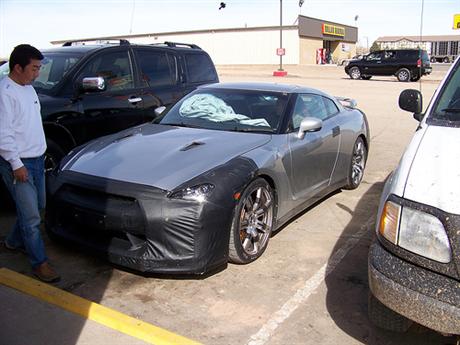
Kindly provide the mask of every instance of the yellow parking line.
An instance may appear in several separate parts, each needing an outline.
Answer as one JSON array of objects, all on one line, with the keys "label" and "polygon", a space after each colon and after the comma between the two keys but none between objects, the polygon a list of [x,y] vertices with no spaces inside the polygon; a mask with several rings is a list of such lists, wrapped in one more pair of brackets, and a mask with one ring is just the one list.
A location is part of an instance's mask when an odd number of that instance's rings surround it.
[{"label": "yellow parking line", "polygon": [[177,344],[186,345],[199,343],[142,321],[85,299],[34,279],[4,268],[0,268],[0,284],[4,285],[28,294],[69,311],[131,336],[152,344],[165,345]]}]

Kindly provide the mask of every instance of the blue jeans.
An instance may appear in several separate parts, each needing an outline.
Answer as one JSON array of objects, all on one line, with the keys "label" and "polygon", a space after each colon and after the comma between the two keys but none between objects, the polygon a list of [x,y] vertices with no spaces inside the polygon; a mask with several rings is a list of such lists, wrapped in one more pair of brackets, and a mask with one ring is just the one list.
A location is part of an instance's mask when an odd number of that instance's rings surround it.
[{"label": "blue jeans", "polygon": [[24,182],[15,181],[13,175],[12,169],[9,163],[0,157],[0,174],[16,205],[17,220],[6,239],[9,246],[17,248],[22,247],[26,249],[33,268],[34,268],[47,261],[43,242],[40,231],[40,225],[41,221],[40,212],[45,206],[46,199],[44,165],[44,156],[34,158],[23,158],[21,159],[28,172],[28,180]]}]

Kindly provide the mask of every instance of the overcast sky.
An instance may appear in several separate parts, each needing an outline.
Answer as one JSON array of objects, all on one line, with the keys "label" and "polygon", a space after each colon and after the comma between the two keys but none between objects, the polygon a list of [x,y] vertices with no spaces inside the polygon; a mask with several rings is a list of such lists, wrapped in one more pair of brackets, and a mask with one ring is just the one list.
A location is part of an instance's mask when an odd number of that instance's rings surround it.
[{"label": "overcast sky", "polygon": [[[201,29],[267,26],[279,25],[280,0],[224,0],[227,6],[219,11],[220,1],[208,0],[52,0],[45,1],[34,0],[0,0],[0,57],[7,57],[16,44],[28,43],[40,48],[50,47],[50,41],[103,36],[178,31]],[[421,26],[422,0],[306,0],[300,9],[298,0],[283,0],[283,25],[293,25],[298,14],[358,27],[360,45],[371,44],[378,36],[411,35],[420,35]],[[460,12],[460,0],[424,0],[424,9],[422,33],[426,35],[445,35],[460,34],[460,30],[453,30],[453,15]]]}]

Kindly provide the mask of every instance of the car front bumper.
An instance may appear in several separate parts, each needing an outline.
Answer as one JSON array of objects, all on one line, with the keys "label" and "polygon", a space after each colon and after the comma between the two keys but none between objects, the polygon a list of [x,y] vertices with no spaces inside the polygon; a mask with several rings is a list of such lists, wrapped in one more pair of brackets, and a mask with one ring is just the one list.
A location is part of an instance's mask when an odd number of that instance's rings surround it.
[{"label": "car front bumper", "polygon": [[392,254],[377,241],[370,248],[368,265],[369,285],[372,294],[385,305],[396,312],[420,324],[437,331],[450,334],[460,334],[460,282],[452,278],[438,274],[405,261]]},{"label": "car front bumper", "polygon": [[80,174],[71,174],[55,180],[51,179],[49,183],[51,189],[46,212],[46,228],[51,235],[71,242],[82,248],[100,254],[112,263],[139,271],[156,273],[177,274],[204,274],[226,264],[228,259],[228,245],[233,209],[210,200],[203,202],[169,198],[166,191],[153,187],[103,179]]}]

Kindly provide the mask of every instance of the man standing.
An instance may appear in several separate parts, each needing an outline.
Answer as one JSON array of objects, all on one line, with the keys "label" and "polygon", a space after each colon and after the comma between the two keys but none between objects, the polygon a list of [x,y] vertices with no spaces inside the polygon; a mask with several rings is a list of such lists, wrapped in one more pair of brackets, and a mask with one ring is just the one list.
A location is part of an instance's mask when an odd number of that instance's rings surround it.
[{"label": "man standing", "polygon": [[34,275],[46,282],[53,282],[59,280],[59,276],[49,265],[40,231],[40,212],[45,206],[45,198],[44,154],[47,147],[42,124],[39,99],[31,83],[38,77],[43,57],[40,51],[29,45],[23,44],[14,48],[9,60],[10,74],[0,81],[0,174],[16,205],[17,221],[5,240],[5,248],[12,250],[25,250],[29,256]]}]

